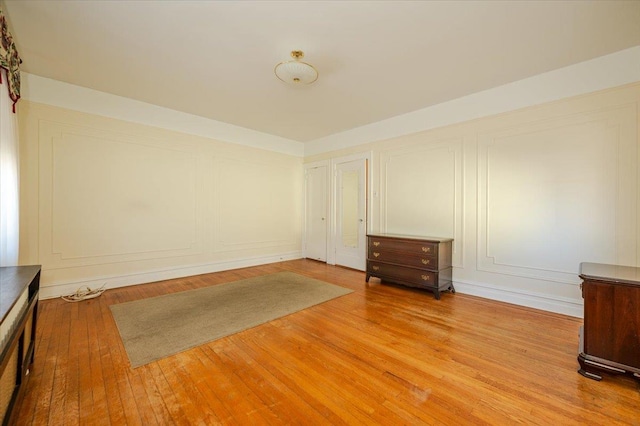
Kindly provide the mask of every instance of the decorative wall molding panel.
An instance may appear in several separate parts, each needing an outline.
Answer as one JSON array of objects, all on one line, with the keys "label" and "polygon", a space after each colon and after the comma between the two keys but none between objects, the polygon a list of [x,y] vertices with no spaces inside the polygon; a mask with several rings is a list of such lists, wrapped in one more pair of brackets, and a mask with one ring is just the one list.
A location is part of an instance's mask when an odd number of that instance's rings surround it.
[{"label": "decorative wall molding panel", "polygon": [[21,106],[20,127],[23,149],[21,160],[21,264],[43,264],[41,291],[45,297],[95,282],[102,286],[126,285],[215,271],[227,267],[242,267],[301,256],[303,181],[302,160],[297,157],[82,113],[24,101]]},{"label": "decorative wall molding panel", "polygon": [[380,214],[381,232],[449,238],[454,238],[453,253],[453,266],[464,267],[462,247],[464,243],[463,221],[464,213],[463,180],[463,146],[461,137],[456,139],[429,141],[428,139],[422,144],[395,150],[388,150],[380,152]]},{"label": "decorative wall molding panel", "polygon": [[202,254],[204,230],[204,211],[197,206],[196,199],[203,198],[196,183],[203,178],[203,164],[188,147],[165,145],[115,134],[41,120],[39,124],[40,146],[40,232],[41,261],[51,269],[177,256]]},{"label": "decorative wall molding panel", "polygon": [[635,231],[637,208],[635,197],[628,196],[636,193],[637,183],[635,179],[637,162],[624,160],[637,158],[637,141],[632,130],[637,124],[635,107],[628,106],[585,114],[574,114],[483,134],[478,136],[478,270],[510,275],[555,281],[561,284],[579,284],[577,273],[580,262],[589,261],[602,263],[627,264],[635,262],[636,243],[625,237],[630,230]]},{"label": "decorative wall molding panel", "polygon": [[287,166],[261,161],[248,161],[240,159],[217,158],[213,165],[216,176],[214,187],[214,203],[219,206],[215,221],[215,234],[214,250],[218,252],[282,247],[295,245],[301,240],[302,206],[299,201],[303,190],[301,177],[302,171],[301,165],[296,163]]}]

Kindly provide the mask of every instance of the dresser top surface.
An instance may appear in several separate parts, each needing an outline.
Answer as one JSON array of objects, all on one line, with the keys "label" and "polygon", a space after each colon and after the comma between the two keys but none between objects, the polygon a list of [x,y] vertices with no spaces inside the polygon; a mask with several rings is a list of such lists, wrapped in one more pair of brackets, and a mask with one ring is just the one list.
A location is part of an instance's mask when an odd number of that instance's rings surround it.
[{"label": "dresser top surface", "polygon": [[640,268],[627,266],[593,263],[580,263],[580,277],[584,279],[631,285],[635,285],[640,286]]},{"label": "dresser top surface", "polygon": [[382,233],[377,233],[375,234],[367,234],[368,237],[391,238],[411,240],[421,241],[434,242],[440,243],[453,241],[453,238],[445,238],[428,236],[406,235],[402,234]]}]

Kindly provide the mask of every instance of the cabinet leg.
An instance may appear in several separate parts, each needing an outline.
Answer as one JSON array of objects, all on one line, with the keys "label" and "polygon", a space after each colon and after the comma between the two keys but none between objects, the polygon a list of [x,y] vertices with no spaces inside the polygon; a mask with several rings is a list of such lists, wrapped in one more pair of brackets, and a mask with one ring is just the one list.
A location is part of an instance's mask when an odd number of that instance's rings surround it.
[{"label": "cabinet leg", "polygon": [[436,300],[440,300],[440,293],[439,289],[435,289],[434,291],[434,295]]},{"label": "cabinet leg", "polygon": [[366,281],[368,284],[370,277],[370,276],[367,272],[366,277]]},{"label": "cabinet leg", "polygon": [[602,380],[602,376],[599,375],[592,372],[588,371],[587,366],[584,360],[581,356],[578,356],[578,361],[580,365],[580,370],[579,368],[578,373],[585,377],[598,381]]},{"label": "cabinet leg", "polygon": [[455,294],[456,292],[455,288],[454,287],[453,282],[452,284],[451,282],[450,287],[449,289],[452,294]]},{"label": "cabinet leg", "polygon": [[587,378],[589,378],[597,381],[601,381],[602,379],[602,377],[601,376],[591,372],[585,370],[581,368],[581,369],[578,370],[578,373]]}]

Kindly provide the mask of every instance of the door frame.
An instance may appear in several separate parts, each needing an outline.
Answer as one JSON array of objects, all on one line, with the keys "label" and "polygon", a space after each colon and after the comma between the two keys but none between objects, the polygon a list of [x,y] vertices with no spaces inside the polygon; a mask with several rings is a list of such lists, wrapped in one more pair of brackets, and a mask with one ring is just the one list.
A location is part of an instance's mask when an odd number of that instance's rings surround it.
[{"label": "door frame", "polygon": [[325,258],[328,262],[330,248],[331,216],[331,193],[332,189],[331,182],[331,164],[329,160],[323,160],[303,164],[304,170],[304,194],[303,201],[304,205],[303,212],[303,225],[304,229],[302,243],[303,250],[302,251],[303,257],[306,258],[307,244],[307,211],[308,207],[307,192],[307,170],[323,166],[326,167],[325,182],[327,190],[326,193],[325,207],[326,229],[326,237]]},{"label": "door frame", "polygon": [[[330,162],[330,195],[330,217],[328,245],[327,264],[335,265],[336,263],[337,227],[336,228],[337,218],[337,165],[343,163],[350,162],[356,160],[365,160],[365,174],[364,178],[365,182],[365,224],[364,229],[367,234],[370,232],[372,220],[372,211],[371,207],[372,197],[372,151],[348,155],[341,157],[332,158]],[[366,247],[361,247],[365,260],[366,258]]]}]

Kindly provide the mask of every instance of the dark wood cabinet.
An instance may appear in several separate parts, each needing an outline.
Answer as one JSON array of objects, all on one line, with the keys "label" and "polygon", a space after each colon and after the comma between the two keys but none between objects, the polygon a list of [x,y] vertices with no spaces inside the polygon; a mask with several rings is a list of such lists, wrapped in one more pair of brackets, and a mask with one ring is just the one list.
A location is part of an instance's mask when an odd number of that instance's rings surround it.
[{"label": "dark wood cabinet", "polygon": [[580,277],[583,281],[582,286],[582,294],[584,301],[584,324],[581,328],[578,361],[580,365],[579,373],[587,377],[597,380],[602,379],[597,371],[606,371],[614,373],[629,373],[640,379],[640,268],[592,263],[582,263],[580,269]]},{"label": "dark wood cabinet", "polygon": [[0,316],[2,320],[0,324],[0,421],[2,425],[11,424],[11,416],[12,410],[23,391],[35,354],[35,337],[37,317],[40,274],[40,266],[21,266],[17,267],[0,267]]},{"label": "dark wood cabinet", "polygon": [[452,239],[392,234],[368,234],[366,281],[369,282],[370,277],[376,277],[386,281],[433,291],[435,298],[440,300],[440,292],[445,291],[455,292],[452,280]]}]

